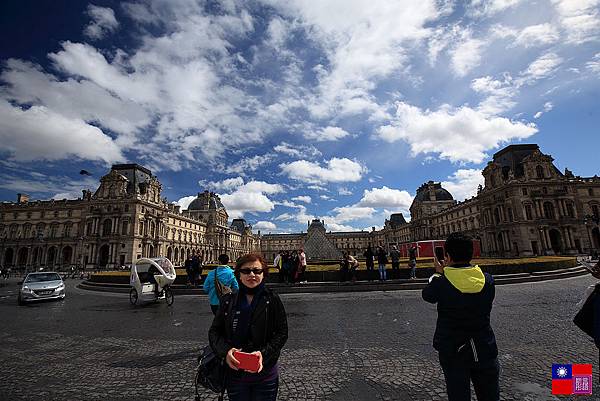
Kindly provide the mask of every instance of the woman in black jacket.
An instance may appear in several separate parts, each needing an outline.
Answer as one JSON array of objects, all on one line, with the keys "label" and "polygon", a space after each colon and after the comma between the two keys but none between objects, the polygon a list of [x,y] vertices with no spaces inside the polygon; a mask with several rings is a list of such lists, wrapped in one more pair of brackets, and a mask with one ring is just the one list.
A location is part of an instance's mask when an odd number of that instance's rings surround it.
[{"label": "woman in black jacket", "polygon": [[[277,363],[281,350],[288,338],[288,330],[286,312],[279,297],[264,286],[264,279],[268,273],[268,266],[259,254],[247,254],[238,259],[234,271],[239,283],[239,291],[225,296],[209,330],[209,339],[211,347],[216,354],[225,360],[228,366],[226,387],[230,401],[267,401],[276,400],[279,381],[278,365]],[[257,372],[244,371],[238,368],[239,362],[233,354],[237,351],[258,355],[259,367]]]}]

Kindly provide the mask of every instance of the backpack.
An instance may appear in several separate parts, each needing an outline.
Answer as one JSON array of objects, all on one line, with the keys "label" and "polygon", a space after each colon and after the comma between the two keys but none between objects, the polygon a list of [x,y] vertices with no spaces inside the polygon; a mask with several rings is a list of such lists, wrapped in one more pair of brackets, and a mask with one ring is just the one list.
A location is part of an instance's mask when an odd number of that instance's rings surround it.
[{"label": "backpack", "polygon": [[223,296],[233,293],[231,287],[225,285],[218,280],[218,271],[219,267],[216,267],[214,271],[215,290],[216,290],[217,296],[220,300]]},{"label": "backpack", "polygon": [[198,365],[195,378],[195,384],[196,400],[200,400],[198,389],[198,386],[201,386],[216,393],[219,393],[219,401],[223,400],[225,390],[226,370],[225,362],[215,354],[210,346],[206,346],[198,358]]}]

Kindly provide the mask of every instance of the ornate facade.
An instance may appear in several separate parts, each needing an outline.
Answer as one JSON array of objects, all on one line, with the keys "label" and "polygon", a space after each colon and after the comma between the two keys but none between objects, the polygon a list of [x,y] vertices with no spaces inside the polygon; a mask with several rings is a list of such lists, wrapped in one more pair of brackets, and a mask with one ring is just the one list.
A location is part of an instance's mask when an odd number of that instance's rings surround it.
[{"label": "ornate facade", "polygon": [[[479,189],[477,196],[459,203],[440,184],[430,181],[419,187],[410,209],[412,219],[408,224],[400,213],[392,215],[381,230],[353,232],[327,232],[326,237],[339,249],[360,256],[369,244],[373,246],[381,245],[389,249],[390,245],[425,240],[445,239],[451,232],[465,232],[480,241],[482,256],[504,257],[588,253],[600,251],[600,178],[596,176],[587,178],[576,176],[566,168],[564,174],[555,167],[551,156],[543,154],[536,144],[510,145],[496,153],[483,171],[485,185]],[[270,234],[262,237],[262,247],[265,258],[272,260],[276,252],[303,247],[307,234]]]},{"label": "ornate facade", "polygon": [[173,204],[161,197],[161,184],[149,170],[136,164],[114,165],[109,173],[100,179],[100,187],[93,193],[84,189],[82,198],[75,200],[30,201],[26,195],[19,195],[16,203],[4,202],[0,204],[0,262],[3,266],[60,268],[71,265],[93,268],[102,267],[112,268],[129,264],[141,257],[167,256],[177,264],[182,264],[186,257],[198,252],[205,261],[215,261],[220,253],[228,253],[233,260],[244,253],[260,249],[260,241],[243,219],[236,219],[229,228],[227,221],[227,214],[217,195],[209,192],[200,193],[187,210],[181,211],[179,206]]}]

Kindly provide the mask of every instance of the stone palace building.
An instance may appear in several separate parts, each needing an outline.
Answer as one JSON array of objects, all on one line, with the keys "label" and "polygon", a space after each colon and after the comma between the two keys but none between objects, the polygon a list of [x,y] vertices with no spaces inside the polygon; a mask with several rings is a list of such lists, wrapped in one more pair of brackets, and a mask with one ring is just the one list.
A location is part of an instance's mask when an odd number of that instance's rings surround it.
[{"label": "stone palace building", "polygon": [[[445,239],[449,233],[457,231],[465,232],[480,241],[482,255],[490,257],[508,257],[546,255],[568,255],[594,252],[600,249],[600,177],[576,177],[567,168],[563,173],[555,167],[551,156],[543,154],[535,143],[509,146],[496,153],[483,171],[485,182],[474,198],[459,202],[439,183],[429,181],[418,188],[410,210],[411,220],[408,224],[401,214],[392,214],[381,230],[353,232],[326,232],[319,241],[329,248],[333,245],[338,250],[361,256],[368,245],[383,245],[388,251],[391,245],[424,240]],[[303,247],[314,229],[325,230],[324,222],[316,220],[308,224],[307,233],[287,234],[269,234],[261,236],[261,247],[266,258],[272,260],[275,254],[281,250],[291,250]]]},{"label": "stone palace building", "polygon": [[567,169],[562,173],[555,167],[551,156],[543,154],[536,144],[510,145],[496,153],[483,171],[485,182],[475,197],[459,203],[440,183],[429,181],[418,188],[410,209],[411,221],[407,222],[402,214],[392,214],[381,230],[341,232],[328,232],[323,221],[316,219],[308,223],[306,232],[287,234],[253,234],[245,219],[235,219],[229,224],[227,211],[216,194],[207,191],[200,193],[185,211],[161,197],[161,185],[148,169],[135,164],[114,165],[109,173],[101,178],[99,188],[93,193],[84,189],[82,198],[75,200],[30,201],[27,195],[19,194],[16,202],[0,202],[0,263],[4,266],[31,267],[38,266],[60,267],[75,265],[90,268],[124,266],[141,257],[166,256],[180,265],[188,255],[198,252],[205,261],[214,261],[220,253],[227,253],[233,259],[248,251],[259,251],[270,261],[279,251],[305,248],[308,259],[339,259],[343,250],[360,257],[368,245],[383,245],[388,251],[391,245],[424,240],[443,239],[451,232],[459,231],[466,232],[480,241],[482,255],[497,257],[590,253],[600,249],[600,177],[577,177]]},{"label": "stone palace building", "polygon": [[186,257],[194,253],[199,253],[204,261],[215,261],[220,253],[228,253],[233,260],[242,254],[260,249],[260,242],[243,219],[235,219],[229,226],[227,212],[217,195],[207,191],[200,193],[187,210],[181,211],[179,206],[173,204],[161,197],[161,185],[151,171],[136,164],[113,165],[111,171],[100,179],[100,187],[93,193],[84,189],[82,198],[75,200],[30,201],[26,195],[19,194],[16,203],[0,203],[0,263],[4,266],[31,267],[44,266],[56,268],[74,265],[89,268],[113,268],[126,265],[142,257],[166,256],[177,264],[182,264]]}]

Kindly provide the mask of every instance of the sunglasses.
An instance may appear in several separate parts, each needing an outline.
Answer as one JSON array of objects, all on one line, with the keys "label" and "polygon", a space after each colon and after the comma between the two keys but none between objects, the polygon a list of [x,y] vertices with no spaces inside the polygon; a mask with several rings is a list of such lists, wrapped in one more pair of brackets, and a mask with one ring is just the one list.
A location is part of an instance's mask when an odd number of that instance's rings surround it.
[{"label": "sunglasses", "polygon": [[254,269],[247,268],[246,268],[238,270],[243,274],[248,275],[252,272],[256,275],[260,275],[263,274],[264,269],[260,268],[252,268]]}]

